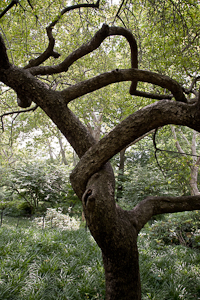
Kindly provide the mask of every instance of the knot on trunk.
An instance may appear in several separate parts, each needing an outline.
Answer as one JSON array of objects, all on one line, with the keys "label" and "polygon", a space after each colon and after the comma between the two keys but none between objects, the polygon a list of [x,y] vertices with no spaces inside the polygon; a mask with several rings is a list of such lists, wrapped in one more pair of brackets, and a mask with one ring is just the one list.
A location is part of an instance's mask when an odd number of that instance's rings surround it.
[{"label": "knot on trunk", "polygon": [[89,211],[93,211],[95,206],[95,198],[91,189],[87,189],[82,198],[83,205],[85,210],[87,210],[89,213]]}]

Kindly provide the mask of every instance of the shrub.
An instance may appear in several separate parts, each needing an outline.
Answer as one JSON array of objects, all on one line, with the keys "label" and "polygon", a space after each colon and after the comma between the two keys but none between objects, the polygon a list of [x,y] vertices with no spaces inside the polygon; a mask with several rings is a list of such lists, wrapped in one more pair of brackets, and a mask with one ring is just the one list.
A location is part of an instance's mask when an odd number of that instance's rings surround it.
[{"label": "shrub", "polygon": [[64,214],[63,215],[62,210],[60,207],[58,210],[51,208],[47,208],[47,211],[45,216],[43,217],[39,217],[34,219],[34,223],[39,226],[41,226],[47,228],[59,228],[63,230],[75,229],[79,229],[80,225],[80,221],[77,219],[73,217],[70,217],[69,214]]},{"label": "shrub", "polygon": [[158,221],[154,221],[150,229],[152,238],[158,243],[163,243],[166,245],[174,244],[177,245],[181,245],[193,248],[197,248],[200,249],[200,211],[193,211],[191,212],[187,212],[174,214],[170,214],[165,220]]}]

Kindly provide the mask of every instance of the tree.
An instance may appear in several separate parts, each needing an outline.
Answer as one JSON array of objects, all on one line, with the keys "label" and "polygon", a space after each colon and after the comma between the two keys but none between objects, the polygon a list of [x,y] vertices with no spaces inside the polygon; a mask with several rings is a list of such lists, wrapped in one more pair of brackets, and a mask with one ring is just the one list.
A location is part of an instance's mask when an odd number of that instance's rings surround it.
[{"label": "tree", "polygon": [[[198,184],[198,172],[200,161],[200,157],[198,156],[197,155],[196,142],[197,138],[197,134],[195,130],[193,130],[191,143],[190,143],[185,135],[181,132],[181,136],[182,138],[187,144],[191,149],[192,162],[188,162],[190,170],[190,182],[191,195],[198,195],[199,193]],[[171,128],[173,135],[173,136],[176,142],[176,147],[179,153],[184,156],[186,157],[186,153],[185,152],[182,148],[177,138],[177,135],[174,127],[171,124]]]},{"label": "tree", "polygon": [[[98,9],[100,4],[99,0],[95,3],[80,3],[64,8],[46,29],[49,42],[47,48],[37,57],[33,59],[23,67],[18,67],[11,63],[2,35],[0,39],[0,81],[16,92],[18,105],[26,110],[33,102],[42,109],[57,126],[69,142],[78,155],[80,160],[72,172],[70,178],[74,191],[82,201],[84,211],[88,226],[94,238],[102,251],[106,282],[106,300],[125,299],[141,299],[141,290],[138,259],[137,238],[139,232],[151,217],[158,214],[200,209],[200,196],[175,197],[161,196],[150,196],[146,198],[129,211],[122,210],[115,202],[115,180],[113,171],[109,161],[112,157],[134,141],[150,131],[168,124],[182,125],[200,131],[200,96],[193,83],[191,88],[187,89],[170,77],[162,74],[163,68],[161,68],[161,73],[138,69],[138,50],[136,40],[132,33],[124,27],[110,26],[104,24],[93,34],[88,23],[87,29],[92,37],[87,36],[88,41],[79,46],[68,55],[57,64],[47,65],[47,59],[58,58],[59,54],[54,50],[55,42],[52,32],[66,12],[73,14],[73,21],[77,22],[78,17],[82,18],[83,9],[86,9],[86,15],[92,9]],[[79,97],[86,95],[112,84],[124,81],[131,81],[130,94],[134,96],[140,96],[161,101],[147,105],[132,113],[117,125],[106,135],[98,141],[93,137],[87,128],[70,109],[70,103],[75,100],[80,102]],[[94,60],[95,50],[100,48],[105,39],[115,35],[124,37],[128,42],[130,48],[131,68],[127,69],[116,69],[98,74],[95,70],[90,73],[91,77],[75,83],[71,81],[69,86],[56,91],[48,87],[42,78],[63,73],[66,79],[66,73],[73,69],[73,64],[87,55]],[[154,87],[148,92],[139,90],[140,82],[152,84],[159,87],[157,94]],[[182,0],[177,8],[174,3],[173,10],[184,11],[188,3]],[[124,1],[116,11],[115,16],[122,20],[120,16]],[[190,36],[191,42],[188,47],[196,43],[196,39]],[[80,44],[82,37],[80,28],[77,32]],[[195,96],[191,103],[188,97],[192,92]],[[127,2],[129,10],[134,8],[135,6]],[[178,21],[185,19],[180,12]],[[62,31],[62,35],[67,35],[68,31],[66,29]],[[197,75],[192,82],[196,83],[199,77]],[[164,42],[162,34],[159,43]],[[171,15],[166,14],[168,21]],[[193,36],[193,32],[189,30],[189,34]],[[81,13],[76,15],[76,9]],[[33,30],[30,35],[36,35]],[[200,33],[196,30],[197,38]],[[188,81],[183,78],[182,83]],[[197,9],[200,5],[195,3]],[[181,43],[181,37],[177,41]],[[106,55],[106,51],[100,51]],[[148,5],[153,4],[151,0]]]}]

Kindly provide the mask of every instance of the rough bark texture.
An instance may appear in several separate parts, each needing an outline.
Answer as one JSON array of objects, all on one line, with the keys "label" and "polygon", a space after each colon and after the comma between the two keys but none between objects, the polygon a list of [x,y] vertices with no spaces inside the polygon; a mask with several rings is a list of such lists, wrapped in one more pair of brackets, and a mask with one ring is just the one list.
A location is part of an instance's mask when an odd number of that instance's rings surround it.
[{"label": "rough bark texture", "polygon": [[[73,147],[80,159],[71,176],[71,182],[75,192],[82,200],[84,212],[89,229],[102,251],[106,281],[106,300],[141,300],[141,293],[138,258],[137,241],[137,236],[140,230],[153,215],[170,212],[200,209],[200,196],[180,197],[150,197],[142,201],[131,211],[125,211],[116,205],[114,192],[115,188],[115,181],[112,169],[108,161],[117,153],[150,131],[167,124],[185,125],[200,132],[200,114],[199,103],[188,104],[182,87],[175,81],[168,77],[151,72],[137,69],[137,45],[134,37],[128,30],[104,25],[90,41],[73,52],[60,64],[53,66],[40,66],[41,57],[22,69],[10,64],[2,37],[0,35],[0,80],[15,91],[19,99],[18,104],[22,107],[28,107],[34,101],[49,116]],[[132,81],[130,94],[141,95],[136,89],[138,81],[151,83],[167,89],[172,93],[169,98],[145,107],[131,115],[114,128],[111,132],[99,141],[94,138],[89,131],[72,112],[67,105],[72,100],[106,86],[112,83],[121,81]],[[70,66],[80,58],[98,48],[106,37],[118,34],[123,35],[129,43],[131,50],[131,69],[123,70],[113,70],[77,84],[59,92],[51,90],[41,81],[34,76],[36,75],[53,74],[67,71]],[[54,39],[52,40],[52,29],[58,19],[49,27],[49,50],[42,56],[42,60],[53,54]],[[143,96],[161,100],[161,96],[141,92]],[[171,100],[173,95],[177,102]],[[98,7],[98,2],[92,7]]]}]

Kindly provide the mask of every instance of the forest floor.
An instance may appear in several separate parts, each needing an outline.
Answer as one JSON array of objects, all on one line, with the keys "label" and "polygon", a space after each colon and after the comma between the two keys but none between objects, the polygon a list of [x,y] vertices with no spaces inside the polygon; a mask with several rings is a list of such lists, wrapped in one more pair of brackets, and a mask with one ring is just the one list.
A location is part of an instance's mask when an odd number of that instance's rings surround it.
[{"label": "forest floor", "polygon": [[[47,228],[38,228],[34,222],[25,218],[16,219],[16,218],[5,217],[0,232],[0,300],[54,300],[65,300],[104,299],[105,294],[104,281],[104,272],[100,250],[89,232],[84,229],[82,224],[79,229]],[[167,300],[174,300],[181,299],[188,300],[192,299],[196,300],[200,299],[200,249],[196,248],[192,248],[187,245],[166,243],[167,239],[163,240],[162,228],[158,221],[153,224],[146,226],[141,232],[139,236],[138,241],[140,256],[140,267],[142,287],[142,299]]]}]

